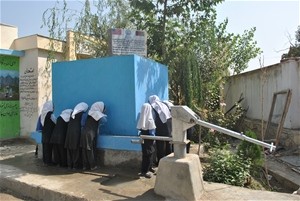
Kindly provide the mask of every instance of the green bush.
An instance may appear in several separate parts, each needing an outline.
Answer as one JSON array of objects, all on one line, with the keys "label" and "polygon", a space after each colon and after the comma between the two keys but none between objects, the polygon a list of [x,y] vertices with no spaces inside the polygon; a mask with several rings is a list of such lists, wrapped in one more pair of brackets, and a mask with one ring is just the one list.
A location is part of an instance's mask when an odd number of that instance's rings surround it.
[{"label": "green bush", "polygon": [[210,165],[204,168],[203,175],[203,179],[206,181],[221,183],[238,186],[244,186],[247,181],[249,180],[250,176],[250,171],[251,161],[247,159],[243,159],[240,155],[231,153],[229,149],[211,149],[210,154]]},{"label": "green bush", "polygon": [[[213,111],[206,111],[205,117],[204,120],[210,123],[226,128],[231,130],[238,131],[237,127],[243,119],[243,114],[244,116],[245,110],[241,106],[237,105],[234,111],[230,114],[225,115],[223,111],[221,109],[217,109]],[[202,128],[203,132],[200,134],[203,134],[203,142],[209,145],[208,146],[207,148],[217,147],[221,147],[229,143],[232,138],[232,137],[226,134],[221,133],[212,129],[204,128]]]},{"label": "green bush", "polygon": [[[253,165],[256,166],[260,166],[262,163],[263,162],[262,157],[262,147],[256,144],[248,142],[249,141],[243,141],[239,144],[237,152],[242,158],[246,159],[250,159]],[[254,139],[258,139],[257,138],[256,134],[252,131],[246,131],[245,135]]]}]

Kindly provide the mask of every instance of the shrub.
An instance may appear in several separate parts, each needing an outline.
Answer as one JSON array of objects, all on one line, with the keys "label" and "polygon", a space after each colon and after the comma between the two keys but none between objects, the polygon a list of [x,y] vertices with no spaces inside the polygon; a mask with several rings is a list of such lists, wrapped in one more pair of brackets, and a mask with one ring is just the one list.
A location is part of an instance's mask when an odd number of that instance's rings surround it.
[{"label": "shrub", "polygon": [[[261,146],[257,145],[258,144],[251,143],[247,141],[243,141],[239,144],[237,152],[242,158],[246,159],[250,159],[253,165],[256,166],[260,166],[262,163],[263,162],[262,157],[262,150]],[[257,138],[256,134],[252,131],[246,131],[245,135],[254,139],[258,139]]]},{"label": "shrub", "polygon": [[[205,121],[231,130],[237,131],[237,127],[241,122],[243,120],[243,116],[245,112],[245,109],[244,109],[238,105],[237,105],[234,112],[230,114],[225,115],[221,109],[219,109],[212,111],[207,112]],[[207,148],[216,147],[221,147],[229,143],[229,142],[232,137],[231,137],[227,135],[211,129],[203,128],[203,142],[207,143],[210,146]]]},{"label": "shrub", "polygon": [[251,161],[247,159],[244,159],[239,155],[231,153],[230,150],[226,149],[211,149],[210,154],[210,165],[204,168],[203,177],[204,180],[207,181],[221,183],[238,186],[244,186],[247,181],[250,177],[250,171]]}]

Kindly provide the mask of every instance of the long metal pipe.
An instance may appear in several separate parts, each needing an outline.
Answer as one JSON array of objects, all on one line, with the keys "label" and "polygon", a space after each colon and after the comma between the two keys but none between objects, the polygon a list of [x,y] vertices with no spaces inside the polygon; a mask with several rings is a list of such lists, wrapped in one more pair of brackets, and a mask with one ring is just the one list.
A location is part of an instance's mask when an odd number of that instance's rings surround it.
[{"label": "long metal pipe", "polygon": [[144,135],[140,135],[140,138],[145,139],[155,140],[164,141],[172,141],[172,138],[170,137],[156,136]]},{"label": "long metal pipe", "polygon": [[[241,133],[236,132],[219,126],[203,121],[197,118],[198,119],[193,118],[194,122],[195,123],[205,127],[213,129],[222,133],[224,133],[233,137],[250,142],[267,148],[270,149],[270,153],[271,152],[276,149],[276,146],[273,145],[273,143],[269,144],[262,141],[251,138]],[[155,140],[166,141],[171,141],[174,139],[171,137],[158,136],[140,135],[140,138],[145,139]],[[139,142],[134,142],[137,143]]]},{"label": "long metal pipe", "polygon": [[233,137],[248,141],[252,143],[257,144],[270,149],[270,153],[271,152],[276,149],[276,146],[273,145],[273,143],[269,144],[255,139],[249,137],[241,133],[236,132],[210,123],[200,120],[196,120],[195,124],[196,123],[202,126],[213,129],[222,133],[224,133]]}]

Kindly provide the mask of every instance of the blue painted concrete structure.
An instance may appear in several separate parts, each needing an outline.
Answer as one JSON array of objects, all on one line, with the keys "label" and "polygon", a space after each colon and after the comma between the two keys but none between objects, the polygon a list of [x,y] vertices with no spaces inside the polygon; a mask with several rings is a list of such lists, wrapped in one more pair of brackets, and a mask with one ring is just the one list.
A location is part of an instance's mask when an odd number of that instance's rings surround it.
[{"label": "blue painted concrete structure", "polygon": [[19,57],[23,57],[25,55],[25,51],[12,50],[4,49],[0,49],[0,55],[6,55]]},{"label": "blue painted concrete structure", "polygon": [[55,108],[55,115],[59,116],[62,110],[69,108],[73,108],[80,102],[85,102],[90,106],[97,101],[103,101],[106,106],[107,122],[101,130],[101,134],[98,138],[97,148],[123,150],[140,150],[140,144],[131,144],[131,139],[137,139],[138,133],[136,126],[138,117],[142,104],[148,101],[149,96],[155,94],[159,96],[162,100],[168,99],[168,71],[166,66],[146,58],[135,55],[127,55],[125,56],[118,56],[54,63],[52,69],[52,79],[53,101]]},{"label": "blue painted concrete structure", "polygon": [[42,136],[42,135],[40,131],[35,131],[31,132],[31,133],[30,137],[35,140],[35,141],[37,144],[41,144],[42,142],[42,138],[41,140]]}]

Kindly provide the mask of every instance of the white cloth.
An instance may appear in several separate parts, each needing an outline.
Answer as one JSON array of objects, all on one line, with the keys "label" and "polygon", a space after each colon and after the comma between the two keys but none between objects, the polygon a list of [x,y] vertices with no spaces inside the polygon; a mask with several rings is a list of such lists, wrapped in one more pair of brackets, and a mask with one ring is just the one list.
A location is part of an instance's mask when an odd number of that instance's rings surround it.
[{"label": "white cloth", "polygon": [[75,115],[83,111],[83,112],[87,111],[88,107],[88,105],[84,102],[80,102],[82,103],[77,104],[74,109],[72,114],[72,118],[75,119]]},{"label": "white cloth", "polygon": [[156,95],[151,95],[150,97],[149,95],[149,99],[148,97],[149,102],[151,105],[157,101],[160,101],[159,97]]},{"label": "white cloth", "polygon": [[163,103],[158,97],[159,96],[153,95],[149,97],[149,102],[154,109],[158,114],[160,119],[161,119],[162,123],[166,123],[168,119],[172,118],[171,117],[171,114],[169,109],[168,106]]},{"label": "white cloth", "polygon": [[67,109],[63,110],[60,116],[62,117],[65,122],[69,122],[71,115],[71,114],[73,110],[71,109]]},{"label": "white cloth", "polygon": [[164,100],[163,103],[165,103],[168,107],[170,111],[171,109],[171,107],[175,105],[171,102],[167,100]]},{"label": "white cloth", "polygon": [[46,101],[48,102],[44,103],[41,113],[41,123],[43,127],[44,125],[45,119],[47,114],[49,113],[47,112],[53,112],[53,102],[51,101]]},{"label": "white cloth", "polygon": [[95,102],[91,107],[88,113],[88,115],[92,117],[97,121],[103,117],[106,116],[103,112],[104,112],[104,103],[100,101],[101,102]]},{"label": "white cloth", "polygon": [[147,130],[151,130],[156,128],[152,112],[152,108],[150,104],[148,103],[144,103],[141,108],[140,116],[138,121],[137,128],[138,129]]}]

